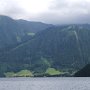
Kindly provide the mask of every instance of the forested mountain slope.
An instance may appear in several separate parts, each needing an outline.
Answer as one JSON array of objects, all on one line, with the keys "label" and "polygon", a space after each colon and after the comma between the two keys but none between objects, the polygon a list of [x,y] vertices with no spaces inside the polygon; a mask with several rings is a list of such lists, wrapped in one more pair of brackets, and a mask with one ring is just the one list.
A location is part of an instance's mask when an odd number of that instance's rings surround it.
[{"label": "forested mountain slope", "polygon": [[[41,31],[35,35],[32,39],[14,48],[9,52],[6,54],[2,55],[1,59],[0,57],[0,62],[6,65],[3,71],[2,72],[12,71],[16,71],[15,72],[23,69],[27,69],[30,70],[35,73],[45,73],[48,68],[55,68],[55,69],[60,71],[61,70],[77,70],[81,68],[88,63],[89,63],[90,59],[90,25],[88,24],[85,24],[81,25],[74,25],[58,26],[54,26],[43,31]],[[1,66],[2,68],[2,65]]]},{"label": "forested mountain slope", "polygon": [[76,72],[74,76],[79,77],[90,77],[90,64],[87,65],[83,68],[77,72]]}]

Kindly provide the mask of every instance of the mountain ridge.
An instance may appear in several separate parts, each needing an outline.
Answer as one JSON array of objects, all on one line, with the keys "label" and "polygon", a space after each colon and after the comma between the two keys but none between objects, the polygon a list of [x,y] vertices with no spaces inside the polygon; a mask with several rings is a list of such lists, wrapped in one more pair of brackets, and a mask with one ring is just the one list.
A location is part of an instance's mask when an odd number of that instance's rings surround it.
[{"label": "mountain ridge", "polygon": [[[0,43],[2,43],[1,48],[5,45],[8,46],[12,44],[21,43],[21,42],[29,40],[34,34],[35,36],[35,33],[40,32],[38,31],[43,30],[47,28],[52,26],[53,25],[46,24],[39,22],[32,22],[24,20],[26,22],[22,24],[23,23],[18,20],[13,19],[7,16],[0,15],[0,34],[1,32],[0,36],[0,40],[1,42]],[[35,27],[34,25],[35,23]]]}]

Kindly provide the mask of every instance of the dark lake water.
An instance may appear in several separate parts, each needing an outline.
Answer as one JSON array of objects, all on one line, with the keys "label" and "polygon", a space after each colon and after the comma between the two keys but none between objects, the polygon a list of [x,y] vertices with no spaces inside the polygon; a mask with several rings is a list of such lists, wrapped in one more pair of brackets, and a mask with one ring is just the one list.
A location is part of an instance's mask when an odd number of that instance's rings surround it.
[{"label": "dark lake water", "polygon": [[72,78],[74,77],[69,78],[65,77],[67,78],[62,78],[56,77],[58,78],[1,78],[0,81],[0,90],[90,90],[90,78]]}]

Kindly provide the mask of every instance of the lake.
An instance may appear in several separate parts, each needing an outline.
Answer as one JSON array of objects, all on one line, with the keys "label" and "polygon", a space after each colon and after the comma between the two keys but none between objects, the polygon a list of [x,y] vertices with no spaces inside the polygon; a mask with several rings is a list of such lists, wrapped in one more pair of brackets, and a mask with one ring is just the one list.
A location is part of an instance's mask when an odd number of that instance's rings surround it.
[{"label": "lake", "polygon": [[82,78],[78,77],[80,78],[76,77],[78,78],[74,77],[76,78],[72,77],[68,78],[69,77],[64,78],[66,77],[60,78],[62,77],[58,78],[60,77],[55,78],[49,77],[51,78],[1,78],[0,81],[0,90],[90,90],[90,78]]}]

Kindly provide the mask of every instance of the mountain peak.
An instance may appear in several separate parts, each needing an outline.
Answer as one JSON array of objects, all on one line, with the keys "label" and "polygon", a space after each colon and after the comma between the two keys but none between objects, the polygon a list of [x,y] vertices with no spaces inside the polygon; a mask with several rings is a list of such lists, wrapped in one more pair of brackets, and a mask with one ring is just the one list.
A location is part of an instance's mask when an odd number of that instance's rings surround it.
[{"label": "mountain peak", "polygon": [[0,19],[13,19],[11,17],[3,15],[0,15]]}]

